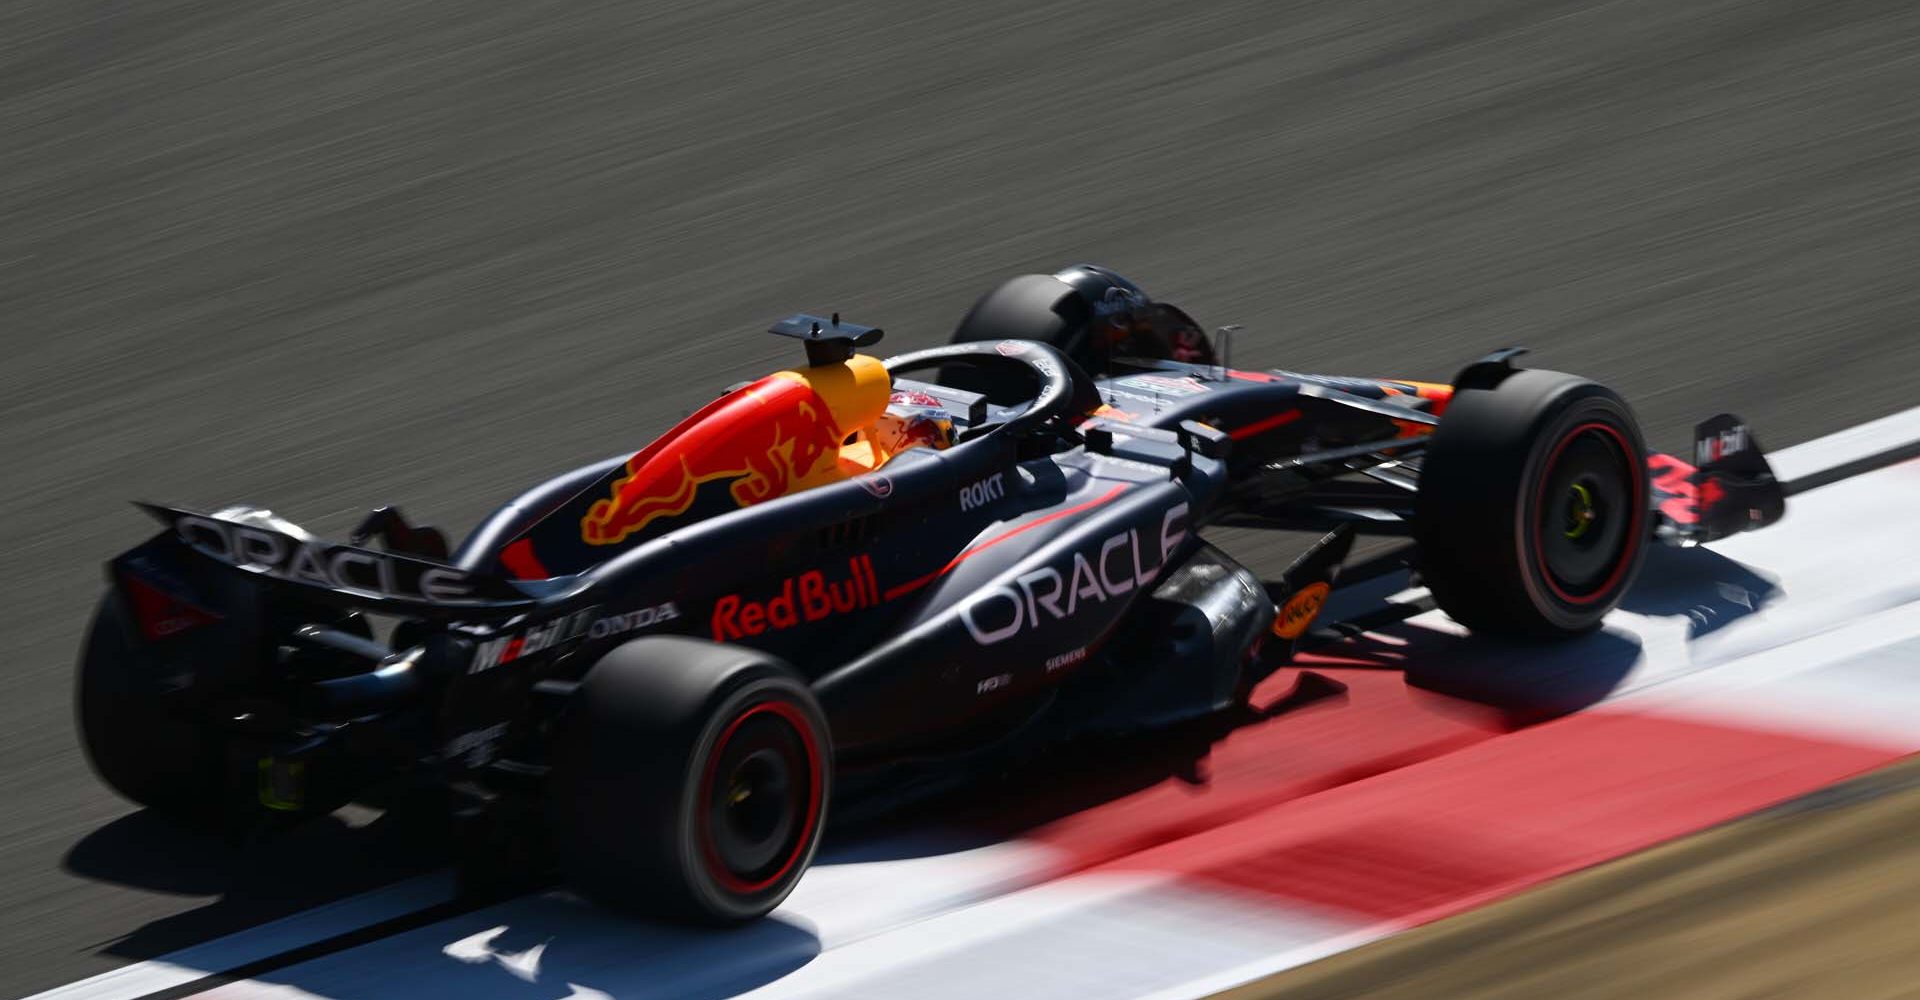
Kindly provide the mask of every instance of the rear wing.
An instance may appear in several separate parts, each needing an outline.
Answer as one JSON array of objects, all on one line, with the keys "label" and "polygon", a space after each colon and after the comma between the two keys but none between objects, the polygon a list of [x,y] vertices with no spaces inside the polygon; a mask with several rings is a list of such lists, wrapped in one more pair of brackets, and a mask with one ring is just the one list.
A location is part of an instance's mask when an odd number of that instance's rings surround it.
[{"label": "rear wing", "polygon": [[299,588],[303,596],[339,604],[411,616],[499,615],[521,612],[541,604],[541,594],[529,585],[427,559],[324,541],[284,530],[285,523],[248,508],[235,508],[209,514],[146,503],[135,504],[170,530],[177,542],[215,562],[273,582]]},{"label": "rear wing", "polygon": [[1786,492],[1763,454],[1757,438],[1741,418],[1724,412],[1696,425],[1692,463],[1672,455],[1654,454],[1648,457],[1657,522],[1655,532],[1660,539],[1673,545],[1708,542],[1770,525],[1784,516]]}]

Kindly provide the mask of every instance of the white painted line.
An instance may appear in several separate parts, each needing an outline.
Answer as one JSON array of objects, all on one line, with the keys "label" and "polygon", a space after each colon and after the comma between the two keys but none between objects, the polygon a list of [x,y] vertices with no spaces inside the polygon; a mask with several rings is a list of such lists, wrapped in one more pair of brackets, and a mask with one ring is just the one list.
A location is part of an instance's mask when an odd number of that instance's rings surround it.
[{"label": "white painted line", "polygon": [[1058,854],[1040,844],[1012,841],[967,850],[927,856],[925,844],[903,843],[894,845],[903,856],[898,859],[842,863],[829,855],[805,876],[781,911],[807,924],[821,940],[823,948],[840,947],[899,926],[906,925],[1032,885],[1052,868]]},{"label": "white painted line", "polygon": [[[1910,409],[1774,453],[1767,456],[1781,481],[1789,481],[1864,458],[1920,440],[1920,406]],[[1764,445],[1766,428],[1758,426],[1755,431]]]},{"label": "white painted line", "polygon": [[1229,990],[1267,977],[1382,940],[1401,929],[1398,925],[1382,924],[1312,941],[1256,959],[1235,967],[1206,975],[1177,985],[1138,996],[1134,1000],[1193,1000]]},{"label": "white painted line", "polygon": [[829,997],[875,1000],[910,996],[922,1000],[1017,996],[1031,1000],[1071,1000],[1082,997],[1124,997],[1183,982],[1223,967],[1235,967],[1265,956],[1341,939],[1357,926],[1349,919],[1232,894],[1183,886],[1176,875],[1102,872],[1043,884],[830,952],[785,977],[744,995],[752,1000],[816,1000]]},{"label": "white painted line", "polygon": [[1920,752],[1920,670],[1920,613],[1902,606],[1739,659],[1736,668],[1699,671],[1674,682],[1629,693],[1619,702],[1638,711],[1710,721],[1717,720],[1834,740],[1866,742]]},{"label": "white painted line", "polygon": [[[525,987],[523,983],[566,984],[616,996],[726,996],[780,980],[827,954],[836,955],[903,928],[919,926],[1006,896],[1043,878],[1051,849],[1018,842],[919,857],[839,862],[830,857],[807,873],[793,896],[772,917],[726,933],[625,919],[560,892],[525,897],[294,966],[256,980],[219,987],[204,995],[212,998],[271,997],[277,1000],[323,997],[468,1000]],[[928,850],[935,846],[920,842],[862,844],[862,857]]]},{"label": "white painted line", "polygon": [[26,1000],[129,1000],[187,984],[206,977],[451,900],[454,894],[452,875],[444,872],[420,876],[241,931],[152,960],[140,962],[35,995]]}]

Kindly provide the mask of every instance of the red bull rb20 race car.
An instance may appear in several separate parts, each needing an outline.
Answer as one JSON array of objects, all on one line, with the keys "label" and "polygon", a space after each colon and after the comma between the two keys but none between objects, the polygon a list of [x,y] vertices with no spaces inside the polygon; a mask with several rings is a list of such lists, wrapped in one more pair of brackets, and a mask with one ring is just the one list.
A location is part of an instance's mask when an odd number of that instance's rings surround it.
[{"label": "red bull rb20 race car", "polygon": [[[505,503],[457,545],[383,507],[343,543],[324,541],[262,508],[194,511],[144,504],[162,530],[108,564],[108,584],[79,663],[78,708],[85,746],[101,778],[136,803],[202,818],[325,812],[387,781],[418,781],[445,793],[471,885],[501,871],[545,871],[607,906],[723,922],[748,921],[779,905],[811,862],[830,809],[848,816],[1082,734],[1137,731],[1230,712],[1308,636],[1358,533],[1405,537],[1401,558],[1444,611],[1472,630],[1554,638],[1592,630],[1632,584],[1649,542],[1702,542],[1778,520],[1784,496],[1746,426],[1724,414],[1701,425],[1694,460],[1647,454],[1631,411],[1613,391],[1575,376],[1520,367],[1511,349],[1469,363],[1449,384],[1235,369],[1192,319],[1102,267],[1014,278],[980,299],[945,346],[884,359],[866,353],[882,332],[829,317],[792,316],[770,332],[796,340],[808,363],[733,387],[640,450],[555,476]],[[1315,532],[1319,539],[1278,580],[1263,580],[1203,534],[1214,525]]]}]

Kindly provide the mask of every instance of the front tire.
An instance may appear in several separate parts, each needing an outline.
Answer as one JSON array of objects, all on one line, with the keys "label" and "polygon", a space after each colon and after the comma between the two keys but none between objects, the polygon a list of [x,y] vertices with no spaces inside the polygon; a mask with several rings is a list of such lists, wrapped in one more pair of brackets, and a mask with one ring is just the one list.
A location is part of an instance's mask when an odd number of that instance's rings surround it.
[{"label": "front tire", "polygon": [[611,908],[731,925],[759,918],[783,902],[812,861],[824,825],[831,784],[831,744],[824,716],[806,682],[780,660],[755,651],[676,637],[654,637],[628,642],[610,653],[588,673],[556,735],[550,798],[555,849],[566,880],[585,896]]},{"label": "front tire", "polygon": [[1631,588],[1644,556],[1647,535],[1648,485],[1644,442],[1631,411],[1616,393],[1596,383],[1557,372],[1531,370],[1512,373],[1491,387],[1456,389],[1423,460],[1414,526],[1422,576],[1441,609],[1474,631],[1548,637],[1578,634],[1594,629]]}]

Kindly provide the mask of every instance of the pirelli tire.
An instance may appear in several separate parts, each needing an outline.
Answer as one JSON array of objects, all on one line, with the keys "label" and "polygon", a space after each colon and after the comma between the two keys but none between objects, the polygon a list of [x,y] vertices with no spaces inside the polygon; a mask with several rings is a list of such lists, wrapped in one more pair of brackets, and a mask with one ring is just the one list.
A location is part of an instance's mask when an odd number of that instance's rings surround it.
[{"label": "pirelli tire", "polygon": [[738,924],[761,917],[783,901],[812,862],[825,821],[832,779],[832,747],[824,715],[808,686],[792,668],[763,652],[680,637],[648,637],[615,648],[590,670],[557,727],[549,792],[552,842],[562,874],[577,892],[611,909],[712,924]]},{"label": "pirelli tire", "polygon": [[160,666],[139,638],[135,621],[118,593],[111,590],[100,600],[81,652],[76,681],[75,704],[80,740],[89,762],[102,781],[128,800],[179,819],[196,822],[211,820],[219,812],[223,787],[221,746],[207,730],[169,711]]},{"label": "pirelli tire", "polygon": [[[1007,280],[978,299],[955,328],[948,341],[953,344],[1014,340],[1039,341],[1060,350],[1075,366],[1075,410],[1084,413],[1099,407],[1101,400],[1087,373],[1099,369],[1086,333],[1091,312],[1074,288],[1052,276],[1029,274]],[[1010,367],[955,363],[942,368],[937,380],[943,385],[980,393],[997,406],[1014,406],[1033,398],[1035,387],[1032,375]]]},{"label": "pirelli tire", "polygon": [[1475,632],[1551,638],[1582,633],[1595,628],[1631,588],[1643,560],[1648,536],[1648,477],[1643,439],[1631,410],[1613,390],[1573,375],[1524,369],[1485,387],[1458,387],[1433,436],[1422,465],[1414,523],[1421,575],[1442,611]]}]

